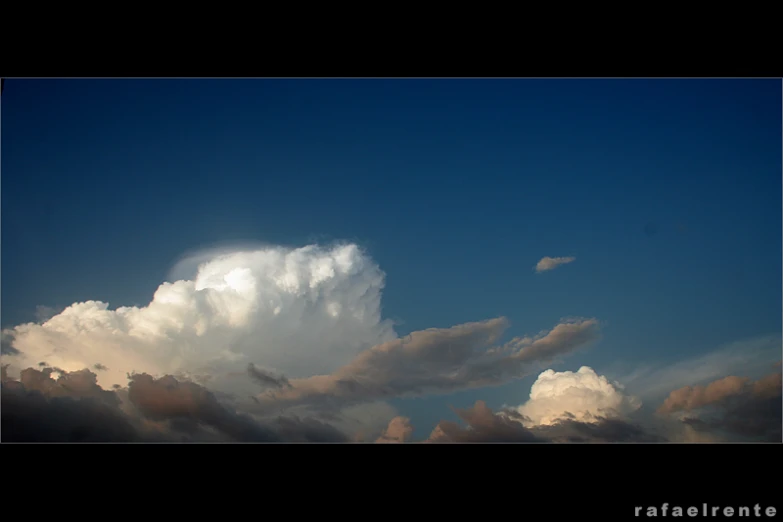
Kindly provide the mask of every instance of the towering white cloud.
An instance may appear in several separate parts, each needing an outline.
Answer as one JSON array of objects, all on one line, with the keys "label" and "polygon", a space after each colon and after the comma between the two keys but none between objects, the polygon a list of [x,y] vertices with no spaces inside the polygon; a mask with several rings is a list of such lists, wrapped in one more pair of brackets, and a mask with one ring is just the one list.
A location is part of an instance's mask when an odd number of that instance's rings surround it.
[{"label": "towering white cloud", "polygon": [[384,286],[384,273],[357,245],[347,244],[327,249],[312,245],[301,248],[267,247],[221,254],[201,262],[194,278],[163,283],[147,306],[110,309],[107,303],[92,301],[74,304],[41,324],[20,325],[11,331],[18,355],[3,355],[3,361],[12,372],[41,363],[68,371],[75,371],[101,364],[97,379],[102,386],[125,385],[129,372],[199,376],[208,373],[216,380],[230,371],[253,363],[294,377],[329,372],[346,363],[362,350],[396,338],[391,322],[381,320],[381,293]]},{"label": "towering white cloud", "polygon": [[583,366],[577,371],[554,372],[551,368],[541,373],[531,388],[530,399],[515,410],[528,419],[524,423],[531,426],[550,425],[562,420],[572,419],[581,422],[594,422],[598,417],[609,418],[622,417],[638,409],[642,405],[637,398],[624,395],[621,385],[610,383],[605,376],[598,375],[591,367]]}]

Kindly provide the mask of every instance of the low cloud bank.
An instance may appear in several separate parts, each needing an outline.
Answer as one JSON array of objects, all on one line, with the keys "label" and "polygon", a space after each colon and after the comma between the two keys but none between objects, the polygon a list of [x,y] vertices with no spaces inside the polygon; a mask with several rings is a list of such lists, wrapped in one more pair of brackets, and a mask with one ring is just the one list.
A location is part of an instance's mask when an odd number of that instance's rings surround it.
[{"label": "low cloud bank", "polygon": [[773,442],[783,442],[783,397],[781,393],[781,372],[776,372],[754,381],[745,377],[729,376],[714,381],[704,386],[686,386],[673,391],[658,409],[659,416],[675,418],[689,428],[689,433],[707,435],[711,440]]},{"label": "low cloud bank", "polygon": [[464,427],[451,421],[440,421],[426,442],[441,443],[447,442],[456,443],[476,442],[480,443],[539,442],[567,443],[608,442],[666,442],[667,439],[659,435],[649,433],[639,426],[623,420],[598,417],[593,417],[589,423],[570,419],[561,419],[551,424],[526,427],[524,423],[527,419],[514,410],[502,412],[494,412],[482,401],[477,401],[472,408],[454,410],[464,423]]},{"label": "low cloud bank", "polygon": [[[96,375],[87,369],[75,372],[57,372],[51,368],[36,369],[28,368],[23,371],[20,380],[11,379],[4,370],[2,382],[2,440],[8,442],[175,442],[185,441],[276,442],[347,442],[349,437],[332,426],[311,418],[277,417],[260,422],[249,416],[237,412],[220,403],[212,392],[192,382],[181,382],[170,375],[157,379],[145,374],[132,375],[127,390],[103,390],[96,382]],[[51,376],[55,373],[60,373],[56,380]]]},{"label": "low cloud bank", "polygon": [[[2,331],[2,438],[6,441],[73,441],[398,442],[412,442],[413,425],[385,401],[394,398],[445,394],[503,384],[536,372],[599,339],[601,326],[596,318],[569,318],[536,335],[500,340],[510,324],[504,317],[414,332],[399,339],[390,322],[381,318],[381,293],[385,283],[384,273],[357,245],[343,244],[326,248],[315,245],[298,248],[266,246],[253,249],[191,256],[173,272],[183,278],[161,284],[148,306],[112,308],[97,300],[73,304],[59,311],[40,308],[39,323],[26,324]],[[722,368],[750,357],[747,348],[699,358],[669,368],[645,369],[627,379],[649,397],[661,392],[658,419],[676,425],[681,432],[663,435],[636,422],[641,400],[587,366],[574,371],[540,373],[525,403],[495,411],[479,400],[470,408],[454,410],[460,422],[441,421],[432,432],[427,442],[573,442],[746,439],[780,441],[780,372],[758,380],[729,376],[701,386],[681,386],[689,379],[723,377]],[[536,267],[546,272],[574,258],[543,258]],[[778,348],[771,337],[757,340],[759,355]]]}]

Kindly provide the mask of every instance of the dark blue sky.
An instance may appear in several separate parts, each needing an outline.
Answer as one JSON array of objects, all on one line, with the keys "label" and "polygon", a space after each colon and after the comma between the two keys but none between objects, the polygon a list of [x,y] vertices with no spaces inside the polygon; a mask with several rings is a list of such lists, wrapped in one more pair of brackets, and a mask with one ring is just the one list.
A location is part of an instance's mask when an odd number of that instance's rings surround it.
[{"label": "dark blue sky", "polygon": [[[115,306],[147,303],[179,254],[215,242],[250,240],[289,244],[345,239],[363,244],[387,274],[384,314],[401,321],[400,332],[507,315],[514,334],[534,333],[553,326],[563,316],[589,316],[605,321],[604,339],[591,355],[591,361],[646,360],[702,352],[726,342],[781,331],[781,81],[769,80],[8,80],[2,97],[2,326],[33,320],[36,305],[64,306],[79,300],[100,299]],[[536,276],[531,269],[542,256],[576,256],[576,263]]]}]

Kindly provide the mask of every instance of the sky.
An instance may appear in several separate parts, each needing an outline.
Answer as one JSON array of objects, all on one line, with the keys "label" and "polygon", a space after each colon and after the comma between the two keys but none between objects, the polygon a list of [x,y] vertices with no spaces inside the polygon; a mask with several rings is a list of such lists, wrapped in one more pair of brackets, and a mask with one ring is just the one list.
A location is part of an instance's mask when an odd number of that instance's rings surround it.
[{"label": "sky", "polygon": [[[780,440],[781,287],[781,80],[563,79],[185,79],[7,80],[0,100],[2,226],[3,440],[162,440],[527,442]],[[68,419],[112,413],[122,427],[113,432],[69,427]]]}]

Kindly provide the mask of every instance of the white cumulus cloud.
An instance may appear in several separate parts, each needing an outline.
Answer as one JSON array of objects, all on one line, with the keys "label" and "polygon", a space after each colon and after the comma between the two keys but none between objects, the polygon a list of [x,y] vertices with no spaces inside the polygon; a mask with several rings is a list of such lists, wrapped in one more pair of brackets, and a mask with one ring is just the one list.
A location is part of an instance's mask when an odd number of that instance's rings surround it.
[{"label": "white cumulus cloud", "polygon": [[598,417],[609,418],[617,418],[622,417],[640,408],[641,404],[637,398],[626,395],[619,383],[611,383],[605,376],[599,375],[590,367],[583,366],[576,372],[569,371],[557,372],[550,369],[541,373],[531,388],[530,397],[526,403],[514,409],[528,419],[524,423],[530,426],[550,425],[562,420],[570,419],[582,422],[594,422]]},{"label": "white cumulus cloud", "polygon": [[[2,357],[11,372],[45,362],[47,366],[73,371],[100,365],[97,382],[108,389],[115,384],[126,385],[128,372],[197,376],[210,374],[214,382],[232,371],[256,363],[294,377],[332,371],[349,361],[360,351],[397,338],[390,322],[381,319],[381,297],[385,276],[378,266],[356,245],[348,244],[327,248],[312,245],[299,248],[267,246],[245,251],[223,252],[206,258],[202,255],[190,256],[198,262],[193,278],[162,283],[147,306],[110,309],[109,304],[96,301],[75,303],[41,324],[30,323],[15,327],[9,332],[19,353]],[[186,259],[179,267],[189,265]]]}]

